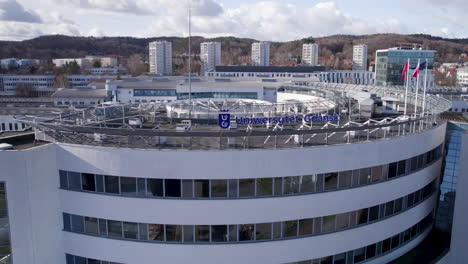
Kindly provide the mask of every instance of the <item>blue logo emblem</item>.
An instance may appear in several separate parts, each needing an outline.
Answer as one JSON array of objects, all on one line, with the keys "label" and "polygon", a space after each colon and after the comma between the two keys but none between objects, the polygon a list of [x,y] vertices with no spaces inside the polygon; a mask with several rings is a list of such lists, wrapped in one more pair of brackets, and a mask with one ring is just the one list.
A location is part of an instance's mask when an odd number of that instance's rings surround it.
[{"label": "blue logo emblem", "polygon": [[220,110],[219,118],[218,122],[220,127],[224,129],[226,129],[230,127],[231,115],[229,114],[229,110]]}]

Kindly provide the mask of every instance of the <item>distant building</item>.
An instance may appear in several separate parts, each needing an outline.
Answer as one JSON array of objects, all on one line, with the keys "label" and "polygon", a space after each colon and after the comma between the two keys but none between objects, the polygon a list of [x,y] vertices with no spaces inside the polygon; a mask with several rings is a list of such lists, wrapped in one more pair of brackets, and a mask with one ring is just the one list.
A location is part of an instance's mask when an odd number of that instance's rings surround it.
[{"label": "distant building", "polygon": [[[427,60],[429,73],[428,76],[430,86],[433,86],[433,80],[434,80],[432,72],[434,61],[435,50],[423,50],[422,48],[410,47],[397,47],[393,48],[376,51],[376,85],[404,85],[404,82],[401,77],[401,71],[409,58],[411,66],[415,66],[420,59],[422,63]],[[425,75],[425,69],[420,73]],[[415,79],[410,81],[415,82]]]},{"label": "distant building", "polygon": [[14,68],[18,68],[19,66],[16,58],[7,58],[9,59],[4,59],[0,60],[0,65],[2,69],[6,69],[6,70]]},{"label": "distant building", "polygon": [[355,70],[367,70],[368,47],[368,46],[364,44],[359,44],[361,45],[355,45],[353,48],[353,54],[352,69]]},{"label": "distant building", "polygon": [[102,67],[100,68],[94,68],[90,69],[90,73],[93,75],[114,75],[121,74],[125,73],[125,70],[123,68],[117,67]]},{"label": "distant building", "polygon": [[200,48],[201,49],[200,53],[200,57],[202,64],[202,73],[212,71],[216,68],[215,67],[221,64],[221,43],[217,42],[203,42],[205,43],[201,43]]},{"label": "distant building", "polygon": [[117,67],[118,65],[118,61],[117,57],[110,57],[92,56],[86,56],[85,59],[89,59],[92,64],[96,61],[98,61],[101,63],[101,67]]},{"label": "distant building", "polygon": [[317,66],[319,65],[318,60],[318,55],[319,45],[317,44],[304,44],[303,47],[303,51],[302,60],[303,64],[307,64],[313,66]]},{"label": "distant building", "polygon": [[53,59],[52,61],[56,68],[57,67],[62,67],[67,64],[69,64],[73,62],[76,62],[80,68],[85,67],[90,67],[92,64],[92,59],[86,58],[63,58],[59,59]]},{"label": "distant building", "polygon": [[270,64],[269,57],[270,59],[270,43],[266,42],[258,42],[252,44],[252,65],[255,66],[269,66]]},{"label": "distant building", "polygon": [[163,75],[172,75],[172,43],[167,41],[156,41],[149,43],[149,52],[150,72]]},{"label": "distant building", "polygon": [[64,106],[87,107],[97,105],[102,103],[106,101],[107,95],[107,91],[104,89],[97,89],[94,87],[79,87],[75,88],[61,88],[56,91],[51,97],[53,98],[55,106]]},{"label": "distant building", "polygon": [[468,85],[468,67],[466,68],[461,68],[457,69],[457,84],[460,85],[465,86],[463,85]]}]

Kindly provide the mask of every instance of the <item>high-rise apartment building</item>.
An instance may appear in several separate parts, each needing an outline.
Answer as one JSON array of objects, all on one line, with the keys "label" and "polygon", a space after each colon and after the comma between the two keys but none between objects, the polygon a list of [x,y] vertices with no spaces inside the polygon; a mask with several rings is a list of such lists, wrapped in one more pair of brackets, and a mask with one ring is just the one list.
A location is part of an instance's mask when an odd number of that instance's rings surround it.
[{"label": "high-rise apartment building", "polygon": [[303,54],[302,61],[304,64],[308,64],[312,66],[318,66],[318,55],[319,45],[317,44],[304,44],[303,47]]},{"label": "high-rise apartment building", "polygon": [[359,44],[361,45],[355,45],[353,48],[353,70],[367,70],[368,47],[368,46],[364,44]]},{"label": "high-rise apartment building", "polygon": [[215,70],[215,66],[220,65],[221,63],[221,43],[217,42],[204,42],[200,44],[200,57],[202,64],[202,72],[207,72]]},{"label": "high-rise apartment building", "polygon": [[167,41],[156,41],[149,44],[149,54],[150,68],[150,72],[163,75],[172,75],[172,43]]},{"label": "high-rise apartment building", "polygon": [[270,43],[266,42],[258,42],[252,44],[252,65],[257,66],[269,66],[270,48]]}]

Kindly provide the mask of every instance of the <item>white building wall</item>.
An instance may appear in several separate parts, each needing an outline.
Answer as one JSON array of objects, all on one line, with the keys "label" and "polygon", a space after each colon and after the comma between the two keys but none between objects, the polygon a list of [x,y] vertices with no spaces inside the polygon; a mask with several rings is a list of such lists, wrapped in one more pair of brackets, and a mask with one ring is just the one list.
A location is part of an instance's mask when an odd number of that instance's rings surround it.
[{"label": "white building wall", "polygon": [[9,115],[0,115],[0,131],[23,131],[27,129],[29,127],[25,125],[24,124],[24,123],[17,122],[14,117],[15,116]]},{"label": "white building wall", "polygon": [[269,66],[270,64],[269,57],[270,59],[270,43],[266,42],[258,42],[252,44],[252,65],[257,66]]},{"label": "white building wall", "polygon": [[465,86],[463,85],[468,85],[468,68],[460,68],[458,69],[457,70],[457,77],[456,75],[457,80],[457,84],[460,85]]},{"label": "white building wall", "polygon": [[150,72],[153,73],[165,75],[172,75],[172,43],[167,41],[157,41],[149,43],[149,50]]},{"label": "white building wall", "polygon": [[201,49],[200,54],[200,58],[202,63],[203,71],[206,72],[213,71],[215,70],[215,66],[221,65],[221,43],[217,42],[203,42],[205,43],[201,43],[200,47]]},{"label": "white building wall", "polygon": [[367,69],[368,48],[368,46],[364,44],[360,44],[362,45],[357,45],[353,46],[353,70],[357,70],[366,71]]},{"label": "white building wall", "polygon": [[303,50],[302,61],[305,65],[306,64],[313,66],[318,66],[318,57],[319,45],[317,44],[303,44]]}]

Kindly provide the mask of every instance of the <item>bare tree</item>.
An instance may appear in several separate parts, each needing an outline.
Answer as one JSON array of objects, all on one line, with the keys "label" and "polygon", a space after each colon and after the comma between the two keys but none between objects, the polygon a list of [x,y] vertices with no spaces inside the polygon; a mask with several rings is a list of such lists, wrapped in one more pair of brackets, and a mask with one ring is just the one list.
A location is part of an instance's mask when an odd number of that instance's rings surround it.
[{"label": "bare tree", "polygon": [[64,74],[59,74],[55,76],[54,81],[54,85],[53,87],[57,89],[60,88],[70,88],[70,84],[69,84],[67,76]]},{"label": "bare tree", "polygon": [[127,62],[126,68],[127,68],[128,73],[129,73],[133,76],[138,76],[142,74],[147,71],[148,71],[148,66],[143,62],[142,57],[140,54],[135,54],[131,56],[130,56]]},{"label": "bare tree", "polygon": [[33,84],[25,83],[18,83],[15,90],[15,95],[18,97],[37,97],[37,94],[34,89],[32,85]]}]

